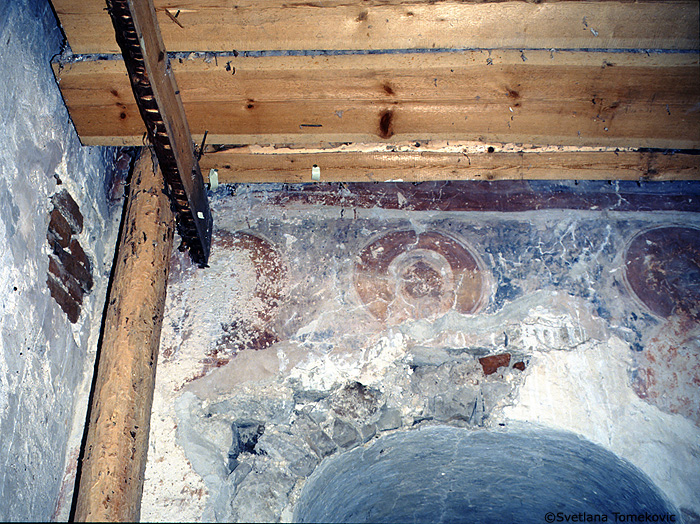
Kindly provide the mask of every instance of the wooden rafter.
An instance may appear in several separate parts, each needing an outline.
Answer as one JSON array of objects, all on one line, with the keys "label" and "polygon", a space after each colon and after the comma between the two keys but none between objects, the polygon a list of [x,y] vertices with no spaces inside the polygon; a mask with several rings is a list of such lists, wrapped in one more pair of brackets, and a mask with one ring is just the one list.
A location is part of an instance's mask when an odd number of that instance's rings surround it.
[{"label": "wooden rafter", "polygon": [[130,88],[123,90],[124,95],[133,92],[129,98],[135,106],[150,141],[153,145],[161,167],[172,202],[177,212],[178,229],[194,261],[201,265],[206,265],[209,255],[212,227],[212,220],[200,170],[194,151],[191,134],[165,48],[159,32],[152,0],[108,0],[107,5],[113,23],[117,41],[120,47],[130,82]]},{"label": "wooden rafter", "polygon": [[314,165],[318,168],[320,182],[374,182],[395,181],[414,182],[452,180],[560,179],[581,180],[700,180],[700,155],[680,152],[650,151],[567,151],[528,149],[513,147],[503,150],[498,146],[452,144],[445,148],[429,142],[397,144],[389,150],[379,144],[356,147],[343,146],[328,148],[250,147],[221,148],[209,147],[201,162],[206,183],[211,169],[217,170],[217,183],[277,182],[282,183],[296,183],[311,182]]}]

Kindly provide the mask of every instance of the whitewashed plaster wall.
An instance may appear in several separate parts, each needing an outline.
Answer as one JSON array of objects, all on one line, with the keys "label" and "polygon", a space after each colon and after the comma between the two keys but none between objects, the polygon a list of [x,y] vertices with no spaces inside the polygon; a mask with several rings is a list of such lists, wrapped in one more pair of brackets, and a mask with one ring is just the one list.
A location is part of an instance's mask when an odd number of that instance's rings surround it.
[{"label": "whitewashed plaster wall", "polygon": [[[0,521],[44,521],[67,516],[92,367],[121,206],[108,205],[104,183],[114,150],[82,147],[70,121],[50,66],[51,57],[61,52],[63,38],[48,0],[1,0],[0,5]],[[85,225],[78,239],[91,262],[94,287],[84,298],[80,318],[72,325],[51,295],[47,286],[48,254],[47,229],[52,206],[50,196],[65,188],[79,205]]]}]

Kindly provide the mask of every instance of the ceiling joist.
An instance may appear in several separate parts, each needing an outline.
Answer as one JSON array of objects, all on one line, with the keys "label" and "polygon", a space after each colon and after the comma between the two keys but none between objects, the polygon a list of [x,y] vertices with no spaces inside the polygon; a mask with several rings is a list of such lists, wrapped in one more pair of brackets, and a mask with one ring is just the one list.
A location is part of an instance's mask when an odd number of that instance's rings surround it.
[{"label": "ceiling joist", "polygon": [[[207,144],[235,146],[206,150],[202,162],[205,178],[210,168],[219,169],[221,181],[308,181],[310,164],[320,166],[328,181],[407,179],[598,178],[698,179],[699,156],[690,154],[665,155],[628,149],[700,149],[700,45],[697,1],[531,1],[327,0],[312,3],[300,0],[179,1],[153,0],[165,44],[173,54],[170,62],[193,138],[198,142],[207,131]],[[143,145],[145,128],[131,94],[124,64],[113,54],[117,48],[105,24],[110,23],[101,0],[53,0],[74,53],[102,53],[79,56],[53,64],[67,106],[84,145]],[[465,163],[462,155],[430,148],[437,141],[564,146],[566,151],[528,151],[474,155]],[[275,156],[243,153],[248,145],[294,145],[306,149]],[[334,143],[375,144],[375,153],[315,151]],[[625,148],[625,152],[583,151],[590,148]],[[420,142],[420,152],[393,147]]]},{"label": "ceiling joist", "polygon": [[[654,1],[644,0],[634,2],[605,0],[581,1],[528,1],[518,0],[491,2],[455,0],[430,1],[422,0],[264,0],[154,0],[158,21],[168,51],[340,50],[505,48],[524,49],[698,49],[699,39],[698,2],[689,0]],[[103,0],[52,0],[74,53],[118,53]]]},{"label": "ceiling joist", "polygon": [[[700,147],[700,91],[698,54],[591,53],[538,51],[470,51],[429,54],[399,54],[248,58],[231,56],[203,57],[171,61],[194,138],[208,131],[208,144],[305,143],[353,141],[468,140],[582,146],[689,148]],[[81,61],[56,66],[63,94],[82,142],[93,145],[141,145],[145,128],[132,99],[123,65],[118,61]]]},{"label": "ceiling joist", "polygon": [[328,149],[247,146],[231,148],[208,147],[201,161],[205,181],[209,182],[210,169],[216,169],[218,183],[261,182],[294,183],[311,182],[315,165],[318,169],[318,180],[322,182],[378,182],[393,181],[416,182],[454,180],[552,179],[555,172],[557,179],[580,180],[622,180],[645,181],[678,180],[700,180],[700,155],[679,152],[643,151],[578,151],[512,147],[504,151],[497,147],[453,144],[449,146],[429,142],[396,144],[389,147],[377,144],[370,146],[351,148],[344,146]]}]

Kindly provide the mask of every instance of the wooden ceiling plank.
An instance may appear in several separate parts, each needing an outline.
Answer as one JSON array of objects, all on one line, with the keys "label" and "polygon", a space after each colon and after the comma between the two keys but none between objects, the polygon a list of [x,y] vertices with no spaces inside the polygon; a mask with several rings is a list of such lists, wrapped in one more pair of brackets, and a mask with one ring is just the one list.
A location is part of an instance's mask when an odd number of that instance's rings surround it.
[{"label": "wooden ceiling plank", "polygon": [[[225,144],[401,141],[451,139],[555,145],[692,149],[700,147],[700,67],[697,54],[596,53],[532,51],[510,51],[490,52],[469,51],[428,54],[247,58],[230,56],[211,59],[197,58],[172,62],[186,114],[196,141],[207,130],[209,144]],[[142,144],[144,127],[129,92],[127,76],[119,60],[55,64],[57,78],[82,143],[91,145]]]},{"label": "wooden ceiling plank", "polygon": [[632,180],[636,181],[685,180],[700,180],[700,155],[679,153],[665,154],[660,152],[614,151],[508,151],[504,152],[430,151],[430,144],[422,144],[412,150],[363,152],[359,151],[309,152],[302,150],[262,154],[246,148],[240,148],[207,152],[202,158],[201,163],[207,183],[210,169],[217,169],[219,183],[249,183],[264,182],[293,183],[312,182],[312,166],[320,168],[320,182],[380,182],[401,180],[407,182],[459,180],[552,179],[587,180]]},{"label": "wooden ceiling plank", "polygon": [[[698,2],[686,0],[628,2],[609,0],[564,2],[556,1],[531,2],[522,0],[499,2],[375,0],[368,1],[326,0],[311,3],[305,0],[207,0],[154,0],[159,22],[166,48],[171,51],[293,50],[316,49],[330,50],[349,49],[371,50],[384,49],[482,48],[601,49],[680,49],[695,50],[700,48]],[[74,53],[119,53],[102,0],[52,0],[54,6]]]}]

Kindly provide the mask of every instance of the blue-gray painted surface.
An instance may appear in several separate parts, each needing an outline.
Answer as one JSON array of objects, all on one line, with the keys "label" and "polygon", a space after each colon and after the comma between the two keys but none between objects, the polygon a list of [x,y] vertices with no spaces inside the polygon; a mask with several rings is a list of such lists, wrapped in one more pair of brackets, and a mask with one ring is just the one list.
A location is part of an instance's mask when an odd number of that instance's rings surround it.
[{"label": "blue-gray painted surface", "polygon": [[589,521],[613,522],[629,514],[680,519],[678,514],[643,473],[611,453],[573,434],[535,427],[523,426],[477,431],[441,426],[414,431],[395,433],[380,439],[367,448],[358,448],[322,463],[305,485],[295,510],[295,522],[313,522],[492,523],[496,524]]}]

